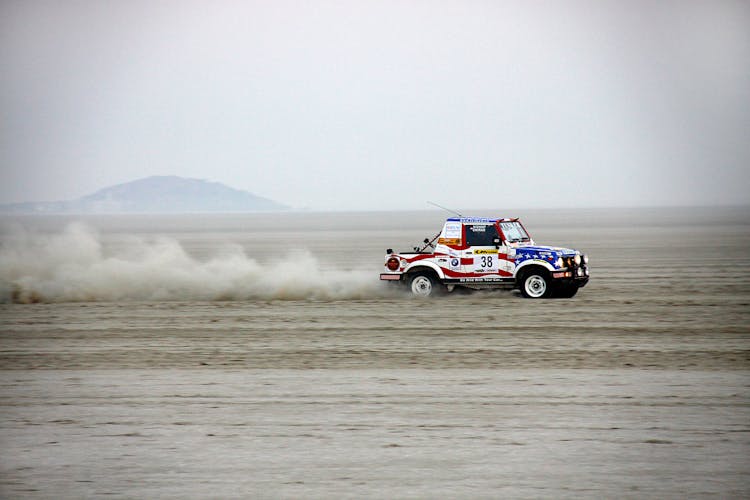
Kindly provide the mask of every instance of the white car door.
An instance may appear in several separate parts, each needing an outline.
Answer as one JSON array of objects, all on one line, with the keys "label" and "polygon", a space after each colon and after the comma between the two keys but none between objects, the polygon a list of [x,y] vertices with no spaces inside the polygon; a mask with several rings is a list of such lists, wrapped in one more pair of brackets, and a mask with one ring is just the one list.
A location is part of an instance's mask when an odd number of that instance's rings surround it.
[{"label": "white car door", "polygon": [[497,275],[501,265],[499,258],[499,250],[493,242],[498,236],[495,226],[491,223],[473,223],[471,224],[465,224],[465,231],[468,248],[464,249],[463,270],[464,273],[472,275]]}]

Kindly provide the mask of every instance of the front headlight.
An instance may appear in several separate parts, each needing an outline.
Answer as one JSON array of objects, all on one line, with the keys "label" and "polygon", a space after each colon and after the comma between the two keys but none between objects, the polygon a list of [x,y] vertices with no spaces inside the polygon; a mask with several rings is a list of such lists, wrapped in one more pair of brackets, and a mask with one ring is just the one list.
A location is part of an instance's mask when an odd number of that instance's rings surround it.
[{"label": "front headlight", "polygon": [[587,255],[583,255],[582,257],[584,264],[588,264],[589,260],[589,257]]},{"label": "front headlight", "polygon": [[562,268],[563,266],[563,259],[560,257],[559,256],[555,262],[555,267],[558,268]]},{"label": "front headlight", "polygon": [[576,254],[574,258],[575,265],[580,265],[581,261],[581,258],[580,254]]}]

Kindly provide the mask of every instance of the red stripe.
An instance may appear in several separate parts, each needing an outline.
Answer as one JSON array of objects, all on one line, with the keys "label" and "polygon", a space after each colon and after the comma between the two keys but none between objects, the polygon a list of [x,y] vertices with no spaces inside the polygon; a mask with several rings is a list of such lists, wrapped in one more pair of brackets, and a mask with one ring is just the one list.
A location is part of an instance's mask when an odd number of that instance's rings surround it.
[{"label": "red stripe", "polygon": [[496,273],[464,273],[447,269],[442,269],[447,277],[455,278],[466,277],[490,277],[496,275],[502,277],[512,277],[513,274],[503,270],[500,270]]},{"label": "red stripe", "polygon": [[447,257],[447,255],[442,253],[436,253],[434,254],[421,254],[414,257],[408,258],[403,257],[410,263],[418,261],[435,257]]}]

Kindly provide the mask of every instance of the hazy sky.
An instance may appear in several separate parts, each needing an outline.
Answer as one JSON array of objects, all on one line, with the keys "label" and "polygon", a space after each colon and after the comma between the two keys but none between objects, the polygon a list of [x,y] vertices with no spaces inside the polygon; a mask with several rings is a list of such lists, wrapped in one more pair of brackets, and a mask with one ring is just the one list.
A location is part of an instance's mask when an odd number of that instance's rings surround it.
[{"label": "hazy sky", "polygon": [[429,208],[426,199],[453,207],[545,207],[731,203],[750,203],[750,2],[704,1],[277,1],[64,1],[2,0],[0,8],[0,202],[72,199],[107,186],[147,176],[170,174],[218,181],[297,207],[320,209]]}]

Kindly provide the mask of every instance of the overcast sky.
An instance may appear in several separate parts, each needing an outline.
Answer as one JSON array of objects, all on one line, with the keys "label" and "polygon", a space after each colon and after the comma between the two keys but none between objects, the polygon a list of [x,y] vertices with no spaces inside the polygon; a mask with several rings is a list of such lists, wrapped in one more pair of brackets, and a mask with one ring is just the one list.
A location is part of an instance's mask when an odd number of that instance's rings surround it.
[{"label": "overcast sky", "polygon": [[750,2],[744,1],[339,1],[63,1],[5,0],[0,3],[0,202],[69,200],[107,186],[151,175],[177,175],[217,181],[297,207],[316,209],[428,209],[427,200],[454,207],[554,207],[749,203],[750,194]]}]

